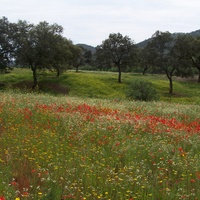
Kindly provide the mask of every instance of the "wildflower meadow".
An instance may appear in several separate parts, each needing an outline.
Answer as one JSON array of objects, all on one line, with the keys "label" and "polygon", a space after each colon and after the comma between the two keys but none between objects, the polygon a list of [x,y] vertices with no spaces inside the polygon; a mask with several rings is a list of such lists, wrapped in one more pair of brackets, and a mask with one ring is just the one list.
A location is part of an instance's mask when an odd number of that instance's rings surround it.
[{"label": "wildflower meadow", "polygon": [[200,105],[188,105],[160,102],[137,102],[113,100],[106,100],[72,97],[62,96],[64,97],[27,93],[1,92],[0,107],[0,200],[63,200],[67,199],[88,200],[107,199],[114,200],[141,200],[145,199],[156,200],[174,200],[182,199],[195,200],[200,199]]}]

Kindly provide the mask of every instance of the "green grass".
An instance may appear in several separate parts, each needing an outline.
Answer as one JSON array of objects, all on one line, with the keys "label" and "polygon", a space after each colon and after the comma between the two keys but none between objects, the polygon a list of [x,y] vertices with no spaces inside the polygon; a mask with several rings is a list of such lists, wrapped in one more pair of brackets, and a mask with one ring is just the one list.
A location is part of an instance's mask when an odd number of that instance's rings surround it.
[{"label": "green grass", "polygon": [[[38,77],[39,85],[41,85],[42,90],[54,94],[66,94],[72,96],[87,97],[107,99],[126,99],[126,91],[128,86],[132,80],[136,79],[140,79],[152,82],[156,89],[160,98],[160,100],[170,102],[190,103],[194,103],[198,104],[200,99],[200,86],[197,82],[185,81],[180,81],[175,76],[173,82],[174,92],[173,96],[168,93],[169,89],[169,82],[165,75],[148,75],[150,74],[144,76],[140,74],[126,73],[122,73],[122,82],[120,85],[117,81],[118,77],[118,73],[110,72],[91,72],[81,71],[77,73],[73,71],[69,71],[56,79],[55,74],[48,72]],[[10,74],[0,75],[0,82],[6,83],[8,87],[10,87],[15,84],[21,82],[21,86],[26,86],[27,80],[31,85],[32,79],[32,74],[31,70],[25,69],[14,69]]]},{"label": "green grass", "polygon": [[72,89],[70,89],[70,95],[80,96],[84,97],[105,98],[125,98],[125,93],[124,95],[123,91],[125,87],[125,84],[118,84],[116,80],[117,80],[117,75],[113,74],[103,73],[88,73],[82,72],[78,73],[70,72],[64,76],[68,78],[63,82],[70,85],[68,86]]}]

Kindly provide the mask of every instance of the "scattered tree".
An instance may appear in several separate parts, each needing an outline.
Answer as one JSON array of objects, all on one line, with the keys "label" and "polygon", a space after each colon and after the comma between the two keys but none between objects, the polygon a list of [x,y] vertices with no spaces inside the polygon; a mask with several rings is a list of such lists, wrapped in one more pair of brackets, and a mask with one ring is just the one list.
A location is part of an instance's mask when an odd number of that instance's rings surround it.
[{"label": "scattered tree", "polygon": [[185,77],[192,76],[193,74],[192,66],[198,70],[198,74],[199,74],[198,78],[198,82],[200,82],[200,42],[200,38],[183,34],[179,34],[176,40],[175,39],[175,44],[173,49],[173,53],[178,60],[179,67],[178,69],[179,75],[180,73],[183,78],[183,76]]},{"label": "scattered tree", "polygon": [[29,66],[33,73],[33,89],[38,85],[37,78],[37,70],[48,69],[57,69],[57,75],[61,74],[60,73],[60,66],[66,64],[67,58],[70,53],[67,39],[66,39],[61,35],[63,31],[62,27],[56,24],[50,25],[46,22],[41,22],[37,25],[30,24],[25,21],[19,21],[17,25],[18,31],[16,35],[15,42],[17,47],[16,56],[16,62],[22,65]]},{"label": "scattered tree", "polygon": [[145,75],[146,71],[151,68],[155,67],[154,61],[154,57],[155,59],[156,53],[155,48],[151,48],[151,46],[149,42],[145,47],[138,50],[138,58],[139,64],[142,68],[142,74]]},{"label": "scattered tree", "polygon": [[76,45],[77,46],[71,46],[72,57],[71,64],[72,65],[75,67],[76,71],[77,73],[79,68],[83,63],[84,61],[83,53],[83,49],[81,47]]},{"label": "scattered tree", "polygon": [[172,53],[173,41],[174,43],[173,38],[169,32],[163,32],[165,33],[161,33],[152,38],[152,40],[149,44],[149,48],[152,49],[153,52],[157,52],[154,55],[154,61],[155,65],[159,67],[166,75],[169,81],[169,85],[170,85],[169,89],[169,93],[172,94],[173,92],[173,82],[172,78],[174,73],[177,68],[177,64],[176,59],[175,60]]},{"label": "scattered tree", "polygon": [[93,56],[91,50],[83,49],[83,51],[84,63],[82,64],[87,65],[91,65],[92,64],[92,60]]},{"label": "scattered tree", "polygon": [[127,36],[123,36],[122,34],[119,33],[115,34],[110,34],[108,39],[104,40],[101,45],[97,46],[96,51],[96,59],[102,59],[102,62],[108,63],[109,66],[111,62],[112,63],[118,68],[118,82],[121,83],[121,77],[122,67],[125,67],[130,64],[131,60],[132,58],[133,60],[134,45],[132,40]]},{"label": "scattered tree", "polygon": [[192,40],[192,44],[191,47],[192,45],[192,49],[191,60],[193,65],[198,71],[198,83],[200,83],[200,37],[195,37],[193,41]]},{"label": "scattered tree", "polygon": [[193,37],[185,34],[178,34],[174,41],[174,45],[172,49],[172,53],[174,58],[176,58],[177,62],[176,61],[177,68],[176,75],[183,77],[193,76],[193,73],[191,59],[191,42],[193,39]]},{"label": "scattered tree", "polygon": [[13,44],[13,39],[12,41],[13,34],[15,30],[15,28],[14,24],[10,23],[6,17],[2,17],[1,19],[0,17],[0,71],[1,73],[5,73],[10,65],[13,63],[14,59],[15,46]]}]

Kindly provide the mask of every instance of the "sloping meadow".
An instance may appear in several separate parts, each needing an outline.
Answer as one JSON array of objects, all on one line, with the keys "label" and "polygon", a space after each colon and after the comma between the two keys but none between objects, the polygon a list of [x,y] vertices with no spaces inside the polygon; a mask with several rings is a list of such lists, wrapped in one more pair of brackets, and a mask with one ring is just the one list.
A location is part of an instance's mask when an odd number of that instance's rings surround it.
[{"label": "sloping meadow", "polygon": [[123,199],[198,199],[200,192],[199,188],[200,178],[200,106],[194,105],[171,104],[162,102],[138,102],[68,97],[54,97],[49,95],[35,94],[20,94],[9,92],[5,93],[1,92],[0,107],[0,199],[49,199],[110,199],[114,200]]}]

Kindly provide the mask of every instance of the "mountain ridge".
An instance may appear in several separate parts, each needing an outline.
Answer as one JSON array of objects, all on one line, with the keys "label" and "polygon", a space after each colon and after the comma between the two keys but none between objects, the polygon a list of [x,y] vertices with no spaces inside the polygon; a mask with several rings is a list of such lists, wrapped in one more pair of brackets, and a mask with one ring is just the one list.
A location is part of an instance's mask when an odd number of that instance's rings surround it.
[{"label": "mountain ridge", "polygon": [[[180,32],[171,33],[173,38],[174,37],[175,37],[179,34],[184,34],[194,36],[200,36],[200,29],[198,29],[198,30],[186,33]],[[152,37],[151,37],[147,39],[145,39],[145,40],[140,42],[135,45],[140,48],[144,48],[147,44],[150,40],[151,42]],[[152,35],[152,36],[156,34],[156,32],[163,32],[158,30]]]},{"label": "mountain ridge", "polygon": [[[195,36],[200,36],[200,29],[190,32],[186,33],[179,32],[171,33],[173,37],[176,37],[176,35],[181,34],[183,34]],[[79,46],[80,46],[85,49],[90,50],[92,53],[93,55],[96,51],[95,47],[96,49],[96,47],[86,44],[82,43],[78,43],[80,44],[75,44]],[[151,37],[149,38],[144,40],[140,42],[135,44],[137,47],[141,48],[145,47],[147,43],[151,40],[152,37]],[[153,35],[152,33],[152,36],[157,32],[161,32],[163,31],[158,31],[160,30],[156,31]]]},{"label": "mountain ridge", "polygon": [[77,44],[76,45],[81,47],[87,50],[90,50],[92,53],[93,55],[96,51],[96,49],[94,48],[97,48],[90,45],[82,43],[79,43]]}]

